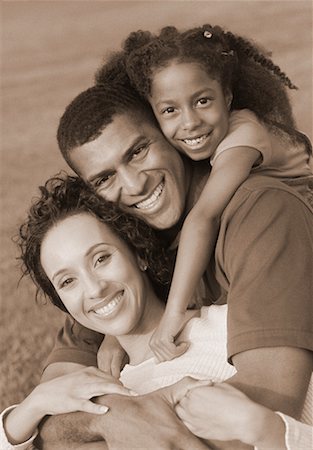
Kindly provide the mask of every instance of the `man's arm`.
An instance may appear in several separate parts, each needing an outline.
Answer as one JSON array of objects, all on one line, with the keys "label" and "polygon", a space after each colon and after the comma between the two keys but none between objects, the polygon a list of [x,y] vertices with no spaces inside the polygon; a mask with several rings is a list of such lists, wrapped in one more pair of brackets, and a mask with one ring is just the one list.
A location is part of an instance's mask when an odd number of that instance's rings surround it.
[{"label": "man's arm", "polygon": [[95,442],[100,445],[99,441],[104,440],[110,450],[117,450],[129,448],[140,448],[170,450],[207,450],[211,448],[190,432],[176,415],[172,404],[171,387],[142,396],[134,397],[119,395],[106,395],[97,400],[103,402],[110,408],[109,412],[102,416],[82,413],[74,413],[50,417],[43,422],[40,433],[40,437],[36,441],[37,447],[47,450],[55,450],[61,448],[85,448],[83,444]]}]

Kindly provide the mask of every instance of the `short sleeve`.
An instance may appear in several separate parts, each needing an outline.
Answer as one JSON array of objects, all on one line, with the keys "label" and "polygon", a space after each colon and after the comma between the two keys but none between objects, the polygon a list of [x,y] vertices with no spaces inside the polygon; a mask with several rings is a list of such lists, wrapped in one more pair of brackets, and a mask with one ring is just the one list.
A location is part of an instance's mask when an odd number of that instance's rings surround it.
[{"label": "short sleeve", "polygon": [[0,420],[0,446],[1,450],[30,450],[35,449],[33,443],[38,433],[37,429],[30,438],[26,441],[22,443],[15,445],[11,444],[8,440],[4,427],[4,419],[7,414],[14,409],[17,405],[14,405],[7,408],[1,413]]},{"label": "short sleeve", "polygon": [[268,165],[272,158],[272,149],[270,136],[268,131],[265,126],[261,124],[254,113],[246,109],[243,110],[233,111],[230,116],[228,133],[216,149],[210,160],[211,165],[213,166],[217,158],[224,152],[235,147],[250,147],[259,151],[262,156],[262,165]]},{"label": "short sleeve", "polygon": [[290,417],[280,412],[276,412],[282,419],[285,425],[286,430],[285,435],[285,443],[287,450],[307,450],[313,448],[313,428],[311,425],[305,424]]},{"label": "short sleeve", "polygon": [[313,256],[313,220],[312,211],[301,197],[290,188],[279,188],[283,183],[273,180],[274,187],[250,189],[243,187],[239,189],[225,211],[217,244],[216,256],[217,262],[217,278],[227,291],[228,315],[228,358],[239,352],[263,347],[288,346],[313,350]]},{"label": "short sleeve", "polygon": [[104,336],[99,333],[86,328],[81,325],[77,322],[69,315],[65,319],[63,327],[59,331],[56,338],[54,347],[52,350],[45,363],[45,368],[50,364],[58,362],[70,362],[90,366],[97,366],[97,352]]}]

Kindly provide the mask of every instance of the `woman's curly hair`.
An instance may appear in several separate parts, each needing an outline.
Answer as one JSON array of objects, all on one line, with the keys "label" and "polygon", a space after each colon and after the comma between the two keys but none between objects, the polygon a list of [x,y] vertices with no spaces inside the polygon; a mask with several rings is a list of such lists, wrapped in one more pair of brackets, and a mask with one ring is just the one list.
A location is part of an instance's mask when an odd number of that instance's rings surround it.
[{"label": "woman's curly hair", "polygon": [[254,112],[261,121],[278,126],[282,124],[291,129],[295,127],[292,111],[286,88],[297,89],[282,70],[270,59],[268,54],[252,42],[228,31],[224,31],[221,27],[207,24],[180,33],[175,27],[164,27],[157,36],[147,31],[139,31],[131,33],[124,43],[125,63],[126,70],[131,82],[138,92],[146,99],[151,95],[151,87],[154,71],[167,66],[172,59],[181,62],[195,62],[201,65],[209,75],[220,82],[224,90],[229,89],[233,95],[231,108],[235,110],[247,108]]},{"label": "woman's curly hair", "polygon": [[122,211],[117,205],[106,201],[97,195],[79,178],[60,173],[46,182],[44,186],[40,187],[41,196],[36,198],[29,211],[27,219],[20,227],[19,232],[18,244],[20,248],[23,276],[29,275],[37,287],[37,295],[41,292],[50,299],[52,303],[62,310],[68,312],[44,271],[40,259],[41,245],[46,234],[56,223],[69,216],[85,212],[89,213],[110,227],[115,234],[128,244],[128,246],[147,264],[147,274],[157,294],[165,300],[168,291],[174,256],[166,248],[165,243],[157,236],[155,231],[139,219]]}]

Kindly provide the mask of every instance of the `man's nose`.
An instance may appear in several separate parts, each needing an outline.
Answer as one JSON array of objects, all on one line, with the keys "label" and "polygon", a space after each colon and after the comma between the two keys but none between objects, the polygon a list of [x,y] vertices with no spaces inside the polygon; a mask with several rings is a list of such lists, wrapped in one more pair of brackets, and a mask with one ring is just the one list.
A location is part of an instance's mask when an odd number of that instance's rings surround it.
[{"label": "man's nose", "polygon": [[134,196],[139,195],[144,191],[147,178],[147,176],[144,171],[129,167],[121,170],[119,175],[122,194],[126,195],[130,195]]},{"label": "man's nose", "polygon": [[182,120],[181,124],[183,129],[189,131],[194,129],[201,124],[201,120],[196,111],[195,111],[191,108],[187,108],[189,109],[184,110],[182,114]]}]

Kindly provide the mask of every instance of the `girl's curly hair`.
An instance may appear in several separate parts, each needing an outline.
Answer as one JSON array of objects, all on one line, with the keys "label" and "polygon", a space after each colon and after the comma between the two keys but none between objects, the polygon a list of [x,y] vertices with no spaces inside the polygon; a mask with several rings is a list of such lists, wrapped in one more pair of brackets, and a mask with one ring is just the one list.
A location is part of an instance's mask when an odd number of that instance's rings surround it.
[{"label": "girl's curly hair", "polygon": [[233,93],[232,109],[242,109],[247,108],[254,112],[260,120],[276,126],[282,124],[290,128],[294,128],[295,124],[286,88],[297,89],[283,71],[270,59],[268,54],[252,42],[228,31],[224,31],[221,27],[207,24],[180,33],[175,27],[164,27],[157,36],[147,31],[139,31],[131,33],[124,43],[125,61],[126,70],[131,82],[136,89],[145,99],[149,98],[154,71],[160,68],[165,67],[173,60],[180,62],[197,62],[213,78],[220,82],[224,90],[228,89]]},{"label": "girl's curly hair", "polygon": [[169,284],[173,263],[173,255],[166,250],[165,243],[157,236],[155,231],[139,219],[124,212],[116,205],[105,201],[97,195],[79,178],[60,173],[46,182],[44,186],[40,187],[41,196],[36,198],[29,211],[26,221],[20,226],[18,244],[20,248],[23,276],[29,275],[37,287],[37,296],[41,292],[50,299],[52,303],[62,310],[67,311],[56,291],[42,268],[40,259],[41,245],[46,234],[54,225],[66,217],[84,212],[89,213],[108,226],[135,252],[140,256],[147,266],[147,273],[156,293],[164,300],[168,292]]}]

